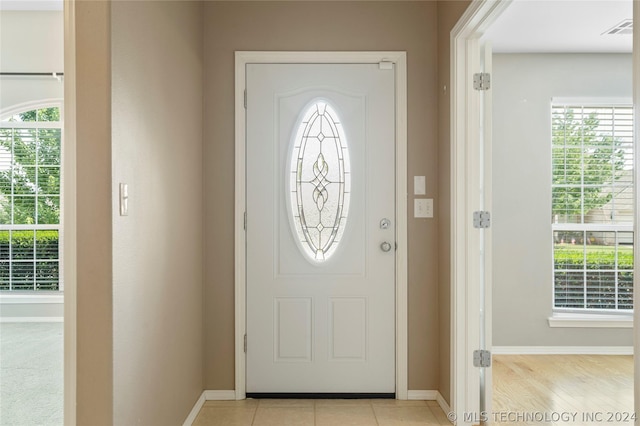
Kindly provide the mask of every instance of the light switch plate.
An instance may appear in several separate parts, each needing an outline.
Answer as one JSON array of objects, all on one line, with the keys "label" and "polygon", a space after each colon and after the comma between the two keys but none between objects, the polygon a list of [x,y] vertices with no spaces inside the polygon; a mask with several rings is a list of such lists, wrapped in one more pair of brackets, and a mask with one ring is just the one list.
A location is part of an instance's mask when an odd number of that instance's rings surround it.
[{"label": "light switch plate", "polygon": [[119,188],[119,196],[120,212],[120,216],[128,216],[128,201],[129,197],[128,190],[128,184],[124,183],[120,183]]},{"label": "light switch plate", "polygon": [[424,176],[414,176],[414,195],[425,195],[426,193],[426,177]]},{"label": "light switch plate", "polygon": [[421,198],[423,199],[414,199],[414,218],[433,218],[434,212],[433,203],[433,199],[427,199]]}]

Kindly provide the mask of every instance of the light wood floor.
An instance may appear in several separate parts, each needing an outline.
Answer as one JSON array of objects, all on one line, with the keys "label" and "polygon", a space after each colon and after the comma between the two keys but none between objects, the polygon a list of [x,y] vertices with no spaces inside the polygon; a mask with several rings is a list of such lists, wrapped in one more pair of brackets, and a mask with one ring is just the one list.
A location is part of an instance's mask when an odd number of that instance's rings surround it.
[{"label": "light wood floor", "polygon": [[[632,426],[633,400],[633,356],[571,355],[495,355],[493,359],[493,400],[492,415],[498,424],[539,425],[587,425]],[[525,414],[530,418],[524,419]]]}]

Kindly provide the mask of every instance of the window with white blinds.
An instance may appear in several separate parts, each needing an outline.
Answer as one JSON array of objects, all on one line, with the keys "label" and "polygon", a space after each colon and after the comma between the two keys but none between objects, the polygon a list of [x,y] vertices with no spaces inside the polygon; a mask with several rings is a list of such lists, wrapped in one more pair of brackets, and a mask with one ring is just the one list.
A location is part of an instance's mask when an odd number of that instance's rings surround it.
[{"label": "window with white blinds", "polygon": [[633,309],[633,220],[634,216],[633,179],[633,114],[631,105],[586,105],[553,103],[552,109],[552,215],[554,274],[554,309],[585,311],[629,311]]},{"label": "window with white blinds", "polygon": [[59,106],[53,106],[16,113],[0,121],[0,291],[62,291],[60,275],[61,265],[60,251],[61,229],[60,225],[61,179],[61,156],[62,126]]}]

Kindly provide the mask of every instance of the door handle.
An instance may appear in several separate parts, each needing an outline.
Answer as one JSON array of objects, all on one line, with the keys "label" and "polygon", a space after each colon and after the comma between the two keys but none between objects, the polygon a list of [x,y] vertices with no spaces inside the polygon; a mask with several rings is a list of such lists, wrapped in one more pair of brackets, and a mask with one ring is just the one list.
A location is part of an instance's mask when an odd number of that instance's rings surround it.
[{"label": "door handle", "polygon": [[384,252],[388,252],[391,250],[392,246],[389,242],[384,242],[380,244],[380,249]]}]

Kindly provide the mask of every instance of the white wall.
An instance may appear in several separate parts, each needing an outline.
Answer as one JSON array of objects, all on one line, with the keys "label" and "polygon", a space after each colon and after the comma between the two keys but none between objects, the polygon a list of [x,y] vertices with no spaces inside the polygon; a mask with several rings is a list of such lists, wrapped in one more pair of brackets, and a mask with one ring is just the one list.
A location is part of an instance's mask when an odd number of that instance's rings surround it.
[{"label": "white wall", "polygon": [[[63,11],[1,11],[0,16],[0,72],[63,72]],[[15,105],[45,99],[63,99],[63,84],[52,77],[5,77],[0,77],[0,112]]]},{"label": "white wall", "polygon": [[[63,34],[63,11],[0,11],[0,72],[63,72],[64,55]],[[51,77],[12,77],[2,76],[0,80],[0,114],[41,100],[62,100],[64,87],[63,83]],[[47,296],[42,304],[31,299],[28,304],[25,298],[13,298],[9,299],[5,296],[0,301],[0,315],[3,319],[22,320],[26,318],[63,318],[63,301],[61,296],[56,302]]]},{"label": "white wall", "polygon": [[553,97],[632,97],[631,54],[495,54],[493,61],[493,200],[492,224],[493,232],[493,346],[632,346],[632,329],[549,328],[547,320],[552,311],[551,179],[551,136],[550,102]]}]

